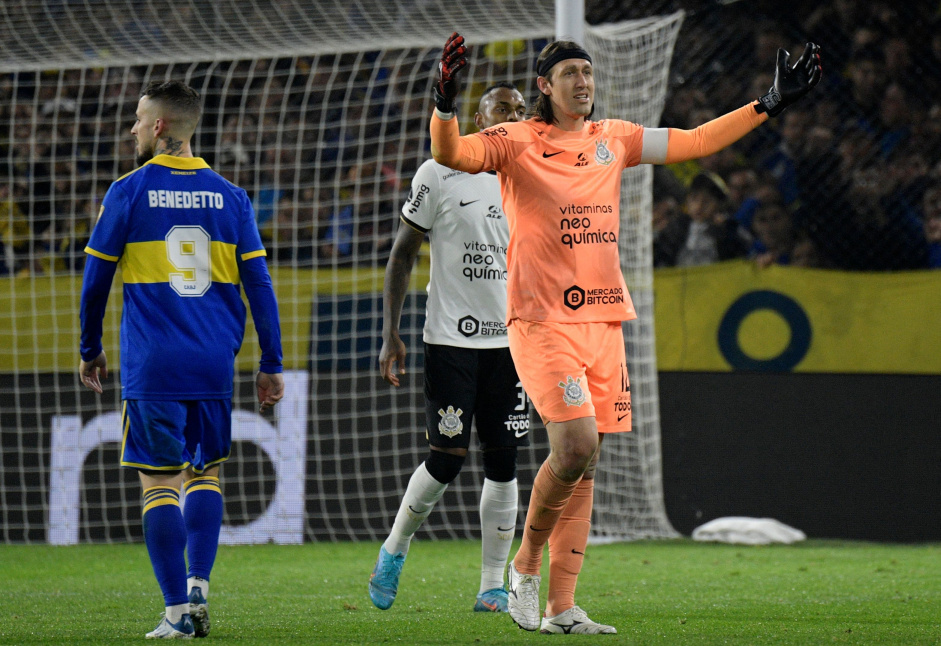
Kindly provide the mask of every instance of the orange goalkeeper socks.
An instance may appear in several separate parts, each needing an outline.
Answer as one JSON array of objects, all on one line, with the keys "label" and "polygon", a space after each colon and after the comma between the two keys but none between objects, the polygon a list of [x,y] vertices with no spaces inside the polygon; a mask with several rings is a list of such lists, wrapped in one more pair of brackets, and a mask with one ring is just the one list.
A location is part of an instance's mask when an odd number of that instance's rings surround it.
[{"label": "orange goalkeeper socks", "polygon": [[533,487],[520,548],[513,560],[514,565],[520,573],[539,574],[542,562],[543,549],[546,544],[577,485],[577,481],[569,483],[558,478],[552,470],[547,460],[541,467],[534,480]]},{"label": "orange goalkeeper socks", "polygon": [[550,569],[546,616],[555,616],[575,605],[574,598],[578,575],[582,567],[590,530],[593,499],[594,479],[581,478],[549,539]]}]

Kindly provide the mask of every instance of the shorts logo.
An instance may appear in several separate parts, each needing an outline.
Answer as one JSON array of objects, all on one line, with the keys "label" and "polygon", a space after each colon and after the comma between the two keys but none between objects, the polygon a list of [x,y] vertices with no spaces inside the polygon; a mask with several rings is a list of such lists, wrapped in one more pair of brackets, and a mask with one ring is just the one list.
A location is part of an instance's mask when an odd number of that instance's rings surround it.
[{"label": "shorts logo", "polygon": [[[530,423],[528,410],[524,406],[525,412],[517,414],[509,415],[507,419],[504,423],[507,431],[513,431],[516,438],[521,438],[528,434],[530,429]],[[521,407],[517,407],[518,411]]]},{"label": "shorts logo", "polygon": [[615,155],[606,147],[606,139],[600,139],[596,144],[596,151],[595,160],[597,164],[608,166],[615,160]]},{"label": "shorts logo", "polygon": [[464,412],[460,408],[455,411],[453,407],[449,405],[446,412],[440,408],[438,412],[442,418],[438,426],[440,433],[445,436],[451,438],[461,433],[463,429],[463,424],[459,416]]},{"label": "shorts logo", "polygon": [[475,318],[473,316],[467,315],[458,320],[458,330],[464,337],[470,337],[478,334],[480,327],[480,322]]},{"label": "shorts logo", "polygon": [[584,391],[580,385],[581,378],[574,379],[569,375],[566,382],[559,382],[558,386],[563,389],[563,401],[569,406],[580,406],[584,404],[586,400]]},{"label": "shorts logo", "polygon": [[585,290],[575,285],[564,291],[564,304],[572,310],[576,310],[585,304]]}]

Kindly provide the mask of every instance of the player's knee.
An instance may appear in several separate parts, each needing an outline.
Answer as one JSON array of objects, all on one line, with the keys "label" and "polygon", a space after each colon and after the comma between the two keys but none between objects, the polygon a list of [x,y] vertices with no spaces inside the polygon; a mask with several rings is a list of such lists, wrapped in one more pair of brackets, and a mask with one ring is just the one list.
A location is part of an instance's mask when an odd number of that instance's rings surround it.
[{"label": "player's knee", "polygon": [[485,476],[489,480],[497,482],[511,482],[516,476],[517,454],[517,447],[503,447],[484,450],[482,459]]},{"label": "player's knee", "polygon": [[466,457],[466,452],[463,456],[436,450],[430,450],[429,455],[425,461],[425,467],[428,472],[434,479],[443,484],[448,484],[454,480],[460,472]]},{"label": "player's knee", "polygon": [[557,477],[566,482],[573,482],[582,477],[589,469],[595,452],[587,450],[587,446],[579,445],[565,447],[564,450],[553,450],[549,455],[550,466]]},{"label": "player's knee", "polygon": [[596,451],[582,477],[584,479],[594,479],[596,471],[600,455],[600,450],[596,450]]}]

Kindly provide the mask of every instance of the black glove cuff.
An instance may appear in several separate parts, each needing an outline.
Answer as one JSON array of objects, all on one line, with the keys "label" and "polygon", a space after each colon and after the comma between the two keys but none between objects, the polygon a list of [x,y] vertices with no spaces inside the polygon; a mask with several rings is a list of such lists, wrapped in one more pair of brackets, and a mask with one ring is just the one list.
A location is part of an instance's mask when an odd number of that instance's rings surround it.
[{"label": "black glove cuff", "polygon": [[756,106],[756,110],[759,114],[767,112],[771,118],[779,115],[785,108],[781,94],[772,88],[768,93],[758,99],[759,103]]},{"label": "black glove cuff", "polygon": [[434,89],[434,99],[436,107],[441,113],[454,113],[454,99],[446,96],[439,89],[438,84],[435,84]]}]

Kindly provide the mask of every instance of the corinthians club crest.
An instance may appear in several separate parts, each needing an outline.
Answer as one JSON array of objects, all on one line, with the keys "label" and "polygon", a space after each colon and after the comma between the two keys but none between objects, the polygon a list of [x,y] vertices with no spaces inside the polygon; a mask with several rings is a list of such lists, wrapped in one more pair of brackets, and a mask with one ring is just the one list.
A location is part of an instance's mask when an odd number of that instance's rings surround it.
[{"label": "corinthians club crest", "polygon": [[464,412],[459,407],[456,412],[453,407],[449,405],[446,411],[440,408],[438,412],[441,416],[441,420],[438,425],[439,430],[442,435],[451,438],[461,433],[463,429],[463,424],[459,416]]},{"label": "corinthians club crest", "polygon": [[575,379],[568,375],[566,382],[559,382],[558,386],[563,389],[563,401],[569,406],[580,406],[584,404],[586,400],[584,391],[580,385],[581,378]]},{"label": "corinthians club crest", "polygon": [[596,141],[596,151],[595,160],[597,164],[608,166],[615,160],[615,155],[606,147],[607,140],[603,138]]}]

